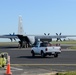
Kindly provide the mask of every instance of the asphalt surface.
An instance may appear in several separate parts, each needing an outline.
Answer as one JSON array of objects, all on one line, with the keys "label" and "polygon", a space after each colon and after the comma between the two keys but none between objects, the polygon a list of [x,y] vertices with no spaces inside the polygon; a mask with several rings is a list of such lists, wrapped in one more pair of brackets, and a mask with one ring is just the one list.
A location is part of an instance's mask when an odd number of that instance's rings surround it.
[{"label": "asphalt surface", "polygon": [[11,64],[76,64],[76,59],[75,61],[76,57],[76,51],[67,51],[69,50],[65,51],[62,51],[61,54],[60,53],[58,58],[54,58],[54,56],[48,56],[44,58],[40,58],[42,57],[39,55],[37,55],[34,57],[31,56],[31,52],[30,48],[28,49],[21,49],[15,48],[17,49],[12,49],[8,48],[10,49],[6,48],[8,49],[0,49],[0,52],[8,52],[9,56],[10,54],[11,60]]},{"label": "asphalt surface", "polygon": [[[2,49],[7,48],[18,48],[18,44],[17,43],[15,44],[8,43],[10,44],[6,43],[8,44],[0,45],[0,49],[4,48]],[[62,49],[67,49],[71,47],[72,46],[76,46],[76,44],[62,44],[60,45]]]},{"label": "asphalt surface", "polygon": [[[75,71],[76,69],[76,51],[68,50],[69,49],[65,50],[64,50],[60,53],[58,58],[54,58],[53,56],[48,56],[44,58],[40,58],[42,57],[40,55],[33,58],[31,55],[30,48],[26,49],[12,48],[2,48],[1,50],[0,48],[0,52],[8,52],[9,56],[10,54],[11,60],[11,68],[13,75],[23,75],[27,74],[28,75],[32,75],[30,74],[36,75],[42,73],[40,74],[49,73],[53,71],[57,72],[68,71]],[[0,70],[2,70],[0,73],[0,75],[4,73],[5,73],[5,71],[1,69]]]}]

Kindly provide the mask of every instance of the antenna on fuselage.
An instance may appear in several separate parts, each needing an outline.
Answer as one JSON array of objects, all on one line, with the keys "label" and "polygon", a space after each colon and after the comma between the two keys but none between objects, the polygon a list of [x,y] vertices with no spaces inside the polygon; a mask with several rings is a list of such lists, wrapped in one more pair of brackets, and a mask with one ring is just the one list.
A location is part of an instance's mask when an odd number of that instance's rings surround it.
[{"label": "antenna on fuselage", "polygon": [[22,20],[22,16],[20,15],[19,14],[19,18],[18,27],[18,34],[22,35],[24,31],[23,30]]}]

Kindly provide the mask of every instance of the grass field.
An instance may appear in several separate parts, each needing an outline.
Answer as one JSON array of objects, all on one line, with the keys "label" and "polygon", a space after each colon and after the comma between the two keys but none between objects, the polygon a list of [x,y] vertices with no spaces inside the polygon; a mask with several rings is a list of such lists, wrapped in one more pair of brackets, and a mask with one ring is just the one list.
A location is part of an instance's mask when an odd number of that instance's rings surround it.
[{"label": "grass field", "polygon": [[10,46],[14,45],[18,45],[18,42],[0,42],[0,46],[8,46],[6,45]]},{"label": "grass field", "polygon": [[70,72],[66,72],[55,74],[58,75],[76,75],[76,71],[72,72],[74,71]]},{"label": "grass field", "polygon": [[53,41],[50,43],[55,43],[66,44],[76,44],[76,41],[64,41],[60,42],[62,41],[55,42],[57,41]]},{"label": "grass field", "polygon": [[72,46],[67,49],[75,49],[76,51],[76,46]]}]

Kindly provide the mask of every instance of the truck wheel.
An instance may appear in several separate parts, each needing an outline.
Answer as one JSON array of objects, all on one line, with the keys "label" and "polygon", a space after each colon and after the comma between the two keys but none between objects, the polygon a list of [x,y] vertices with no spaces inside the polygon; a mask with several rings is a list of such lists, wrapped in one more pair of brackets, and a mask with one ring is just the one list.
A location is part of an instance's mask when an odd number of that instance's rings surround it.
[{"label": "truck wheel", "polygon": [[35,55],[34,51],[31,51],[32,55],[33,58]]},{"label": "truck wheel", "polygon": [[58,57],[58,53],[57,55],[55,52],[54,57]]},{"label": "truck wheel", "polygon": [[43,51],[41,51],[41,57],[45,57],[45,55]]}]

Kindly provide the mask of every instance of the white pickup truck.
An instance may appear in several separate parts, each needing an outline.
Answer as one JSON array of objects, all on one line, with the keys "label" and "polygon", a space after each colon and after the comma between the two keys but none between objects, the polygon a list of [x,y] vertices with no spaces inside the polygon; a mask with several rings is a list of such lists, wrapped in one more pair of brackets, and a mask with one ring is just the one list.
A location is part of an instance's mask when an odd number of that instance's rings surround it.
[{"label": "white pickup truck", "polygon": [[50,43],[44,42],[37,42],[37,44],[33,47],[31,49],[31,53],[33,57],[36,55],[41,55],[41,57],[46,57],[47,55],[51,56],[49,55],[54,55],[54,57],[58,57],[58,54],[62,53],[61,52],[61,47],[57,45],[51,45]]}]

